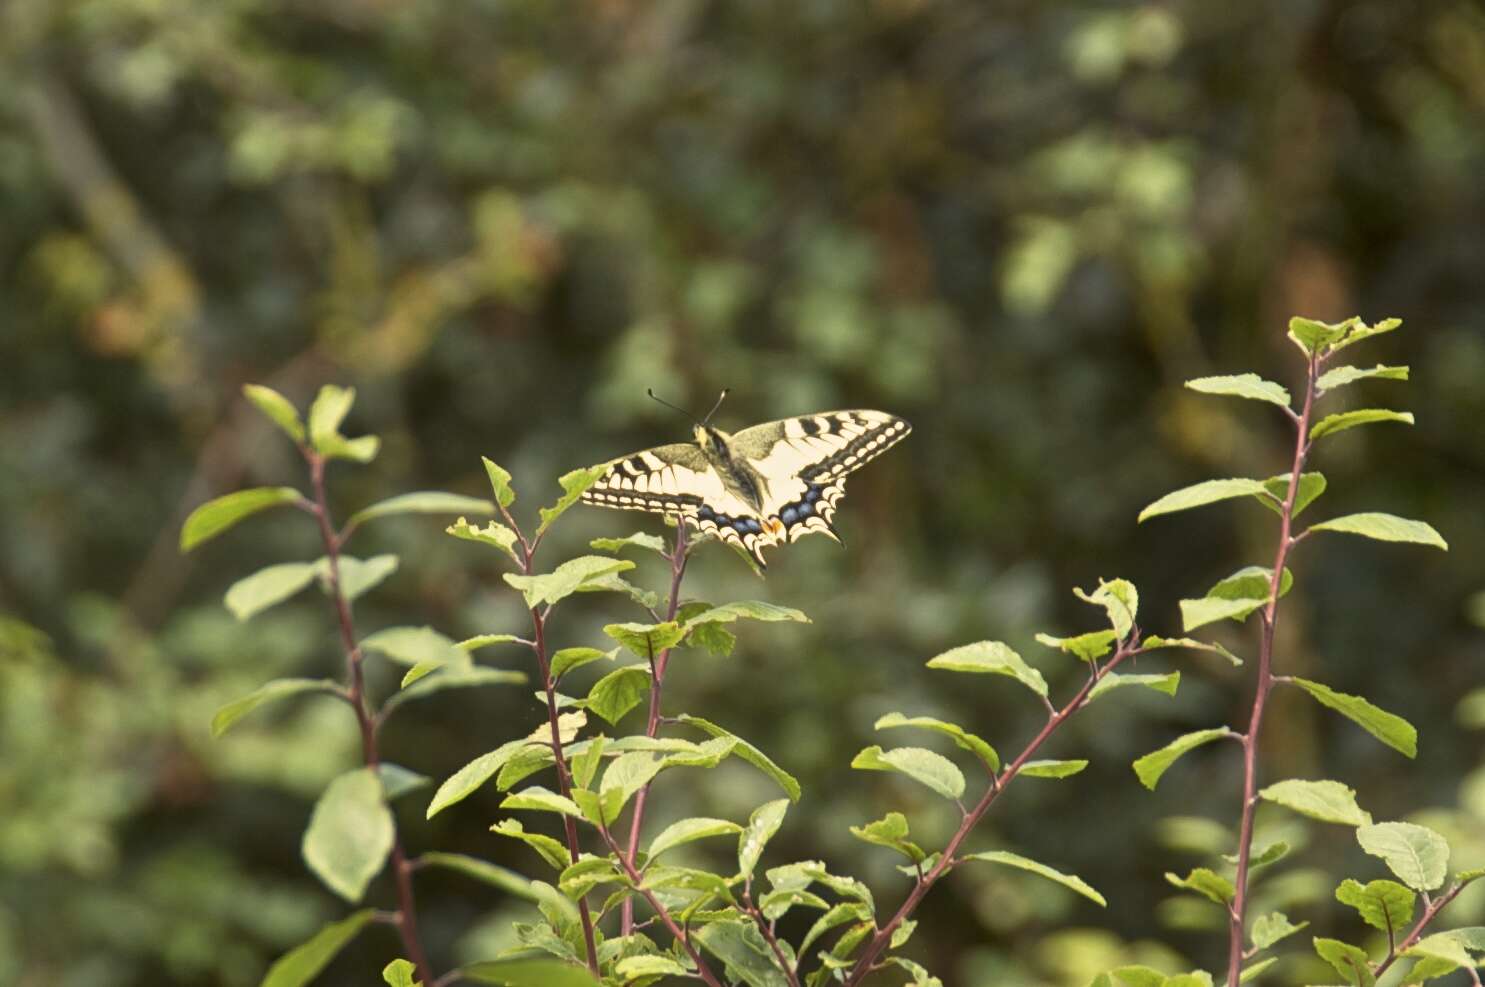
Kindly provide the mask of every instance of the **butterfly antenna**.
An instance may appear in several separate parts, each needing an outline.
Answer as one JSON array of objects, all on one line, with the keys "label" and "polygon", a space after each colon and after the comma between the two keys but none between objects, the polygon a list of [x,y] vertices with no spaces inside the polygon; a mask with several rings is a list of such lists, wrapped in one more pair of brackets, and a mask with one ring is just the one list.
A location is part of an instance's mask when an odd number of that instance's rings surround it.
[{"label": "butterfly antenna", "polygon": [[730,392],[730,388],[724,388],[721,392],[716,402],[705,418],[700,422],[703,426],[709,423],[711,419],[720,407],[723,402]]},{"label": "butterfly antenna", "polygon": [[689,419],[695,424],[699,424],[691,413],[662,399],[655,394],[652,389],[647,388],[647,395],[652,399],[664,406],[681,414]]}]

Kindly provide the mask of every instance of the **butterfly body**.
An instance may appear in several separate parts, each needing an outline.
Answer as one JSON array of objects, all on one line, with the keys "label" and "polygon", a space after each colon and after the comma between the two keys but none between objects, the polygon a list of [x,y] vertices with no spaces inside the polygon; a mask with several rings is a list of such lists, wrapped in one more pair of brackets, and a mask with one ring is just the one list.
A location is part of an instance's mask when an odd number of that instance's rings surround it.
[{"label": "butterfly body", "polygon": [[744,548],[763,567],[763,548],[816,532],[839,540],[830,523],[844,490],[845,476],[905,437],[912,428],[905,420],[880,411],[854,410],[821,413],[762,424],[731,434],[701,423],[693,431],[694,442],[660,446],[611,461],[608,472],[582,495],[585,501],[600,506],[647,511],[683,517],[703,531]]}]

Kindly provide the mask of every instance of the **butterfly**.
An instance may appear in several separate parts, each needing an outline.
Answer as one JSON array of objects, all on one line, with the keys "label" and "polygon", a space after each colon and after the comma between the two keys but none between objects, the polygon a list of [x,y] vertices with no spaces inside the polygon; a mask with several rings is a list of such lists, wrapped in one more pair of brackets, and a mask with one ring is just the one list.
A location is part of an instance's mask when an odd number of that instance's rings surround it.
[{"label": "butterfly", "polygon": [[693,442],[658,446],[610,461],[608,471],[582,494],[583,501],[599,506],[681,516],[700,530],[744,549],[764,569],[763,549],[814,531],[840,541],[831,524],[848,475],[905,437],[912,427],[902,418],[876,410],[844,410],[788,418],[756,425],[731,434],[708,425],[711,415],[694,425]]}]

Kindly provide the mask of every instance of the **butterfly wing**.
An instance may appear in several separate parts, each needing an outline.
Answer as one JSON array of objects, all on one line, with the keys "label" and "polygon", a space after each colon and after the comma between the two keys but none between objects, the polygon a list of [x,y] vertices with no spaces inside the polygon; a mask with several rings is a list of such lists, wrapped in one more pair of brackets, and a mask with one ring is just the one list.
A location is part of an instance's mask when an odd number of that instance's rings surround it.
[{"label": "butterfly wing", "polygon": [[621,509],[639,510],[684,517],[702,533],[710,533],[747,551],[763,567],[762,548],[779,543],[783,531],[766,528],[754,509],[727,490],[720,476],[695,444],[677,443],[638,452],[613,461],[607,473],[583,493],[582,499],[590,504]]},{"label": "butterfly wing", "polygon": [[845,476],[888,449],[911,431],[911,425],[901,418],[880,411],[847,410],[784,419],[743,430],[732,437],[732,450],[747,459],[768,485],[762,520],[763,529],[791,542],[815,531],[836,539],[831,523],[839,500],[844,496]]}]

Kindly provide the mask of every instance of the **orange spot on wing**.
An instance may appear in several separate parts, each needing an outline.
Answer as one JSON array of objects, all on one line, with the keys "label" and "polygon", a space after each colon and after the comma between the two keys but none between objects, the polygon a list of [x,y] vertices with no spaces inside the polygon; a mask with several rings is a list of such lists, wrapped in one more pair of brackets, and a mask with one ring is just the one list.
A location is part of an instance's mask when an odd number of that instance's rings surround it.
[{"label": "orange spot on wing", "polygon": [[782,535],[785,531],[785,525],[777,518],[769,518],[764,523],[765,528],[770,534],[777,535]]}]

